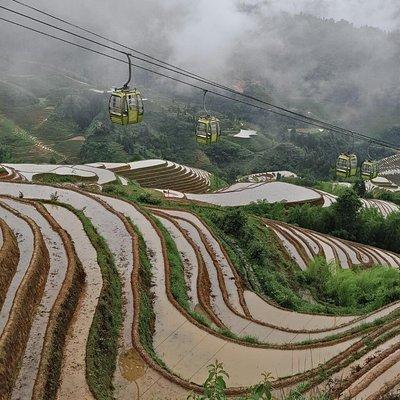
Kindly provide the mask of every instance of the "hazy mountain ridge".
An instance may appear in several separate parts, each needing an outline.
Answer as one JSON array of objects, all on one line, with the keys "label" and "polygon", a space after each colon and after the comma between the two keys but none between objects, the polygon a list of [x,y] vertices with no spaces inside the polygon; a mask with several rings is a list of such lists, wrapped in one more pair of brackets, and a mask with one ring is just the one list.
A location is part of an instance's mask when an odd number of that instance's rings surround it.
[{"label": "hazy mountain ridge", "polygon": [[[287,130],[295,126],[292,121],[208,95],[207,106],[221,118],[225,139],[218,146],[209,149],[199,148],[193,140],[193,129],[195,118],[201,110],[201,93],[188,90],[147,73],[134,71],[135,82],[147,98],[145,123],[141,126],[123,129],[110,125],[107,116],[107,96],[92,92],[89,88],[104,89],[120,84],[125,78],[126,70],[117,64],[105,63],[101,58],[69,48],[58,47],[53,54],[52,42],[45,41],[49,48],[31,53],[33,61],[42,55],[42,61],[31,62],[26,59],[29,52],[25,45],[20,49],[12,45],[14,40],[20,40],[26,32],[16,31],[15,36],[7,35],[0,41],[6,50],[0,69],[0,79],[9,83],[0,85],[0,113],[75,162],[106,161],[124,161],[149,157],[164,158],[212,170],[230,180],[237,175],[288,166],[297,171],[318,176],[327,176],[338,152],[346,150],[349,145],[347,138],[333,138],[330,134],[297,136],[287,134]],[[400,36],[398,32],[387,33],[375,28],[357,28],[345,21],[325,20],[305,14],[300,15],[280,14],[270,18],[255,8],[244,13],[251,14],[252,26],[242,26],[242,33],[229,55],[222,53],[218,72],[204,64],[204,74],[211,78],[219,79],[247,93],[329,121],[340,123],[395,142],[399,132],[400,98],[397,69],[400,59]],[[258,138],[247,141],[230,138],[230,134],[239,130],[242,124],[255,128],[260,133]],[[18,161],[48,161],[55,154],[34,151],[26,160],[19,156]],[[367,144],[356,144],[356,148],[365,156]],[[388,153],[373,150],[373,157],[381,157]],[[24,58],[21,63],[16,62],[19,49]],[[194,65],[194,70],[203,74],[202,67]],[[44,42],[42,38],[31,37],[33,42]],[[70,141],[80,136],[87,140]],[[165,47],[171,47],[166,37]],[[175,53],[171,52],[171,59],[175,59]]]}]

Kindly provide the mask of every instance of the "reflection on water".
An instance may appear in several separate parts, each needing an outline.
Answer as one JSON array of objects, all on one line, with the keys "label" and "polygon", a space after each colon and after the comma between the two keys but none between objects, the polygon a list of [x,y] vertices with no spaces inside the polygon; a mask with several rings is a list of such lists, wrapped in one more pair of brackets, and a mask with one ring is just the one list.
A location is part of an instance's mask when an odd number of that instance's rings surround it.
[{"label": "reflection on water", "polygon": [[132,348],[127,351],[123,353],[119,356],[119,360],[118,363],[121,373],[124,378],[130,382],[136,381],[140,377],[144,376],[148,367],[144,362],[142,358],[135,348]]}]

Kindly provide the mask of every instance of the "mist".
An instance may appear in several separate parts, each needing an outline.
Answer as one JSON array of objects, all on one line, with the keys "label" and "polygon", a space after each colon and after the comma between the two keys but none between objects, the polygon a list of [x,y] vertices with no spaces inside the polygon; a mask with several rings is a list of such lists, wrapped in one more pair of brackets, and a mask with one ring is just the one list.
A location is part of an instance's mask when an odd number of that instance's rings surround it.
[{"label": "mist", "polygon": [[[208,0],[148,0],[144,2],[123,0],[117,2],[93,0],[86,1],[38,0],[32,5],[127,45],[229,85],[244,82],[261,86],[268,96],[289,103],[304,98],[330,105],[330,114],[342,120],[358,120],[378,103],[382,108],[389,98],[398,103],[400,44],[398,29],[400,21],[400,5],[396,0],[352,1],[304,0],[289,1],[269,0],[260,1]],[[74,72],[105,87],[110,87],[125,79],[126,69],[123,65],[1,22],[0,27],[0,42],[2,54],[8,59],[7,71],[21,68],[21,60],[42,62]],[[158,85],[159,79],[135,71],[136,80]],[[6,6],[40,18],[44,17],[8,0]],[[26,19],[1,11],[3,16],[26,24]],[[79,43],[83,41],[59,32],[57,35]],[[29,25],[48,32],[52,30],[29,21]],[[105,50],[109,54],[116,55],[110,50]],[[31,63],[29,71],[35,70]],[[90,48],[99,48],[89,43]]]}]

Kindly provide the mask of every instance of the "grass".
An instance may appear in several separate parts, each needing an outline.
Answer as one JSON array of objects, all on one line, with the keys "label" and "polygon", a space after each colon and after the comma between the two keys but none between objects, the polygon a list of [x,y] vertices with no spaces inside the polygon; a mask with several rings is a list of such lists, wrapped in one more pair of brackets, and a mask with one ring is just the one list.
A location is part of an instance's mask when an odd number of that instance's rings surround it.
[{"label": "grass", "polygon": [[90,331],[87,344],[86,369],[87,381],[90,389],[97,400],[109,400],[113,399],[113,387],[112,380],[114,372],[116,368],[116,362],[118,351],[118,345],[119,333],[122,322],[122,297],[121,284],[114,260],[105,240],[97,232],[89,218],[86,217],[82,211],[74,209],[68,205],[63,205],[71,211],[75,213],[81,221],[86,234],[91,242],[97,253],[97,261],[101,270],[103,280],[103,284]]},{"label": "grass", "polygon": [[33,176],[33,182],[39,183],[50,184],[71,183],[76,183],[80,181],[78,177],[71,175],[60,175],[49,173],[41,173],[43,174],[38,174]]},{"label": "grass", "polygon": [[47,377],[43,392],[44,392],[44,400],[52,400],[56,398],[57,392],[59,385],[59,378],[61,373],[63,354],[64,344],[66,339],[68,328],[79,300],[79,297],[84,285],[84,273],[78,257],[77,259],[77,266],[72,279],[72,284],[67,293],[67,295],[61,307],[61,311],[58,315],[51,345],[51,350],[46,369]]},{"label": "grass", "polygon": [[213,174],[210,177],[210,191],[215,191],[226,187],[229,186],[227,182],[224,181],[224,180]]},{"label": "grass", "polygon": [[170,269],[170,278],[171,292],[176,301],[183,307],[186,311],[191,312],[188,293],[188,289],[186,283],[184,275],[184,267],[178,250],[174,241],[167,230],[159,220],[155,217],[150,216],[157,226],[161,233],[164,239],[167,251],[168,261]]},{"label": "grass", "polygon": [[165,202],[162,194],[154,190],[150,189],[143,188],[135,182],[129,181],[127,186],[123,186],[122,184],[114,182],[103,185],[103,189],[104,193],[111,195],[134,202],[147,205],[160,205]]},{"label": "grass", "polygon": [[[362,272],[341,271],[332,275],[329,288],[331,292],[323,296],[318,286],[310,278],[310,272],[301,272],[295,262],[284,257],[276,239],[259,221],[242,210],[236,209],[227,210],[210,207],[193,206],[192,208],[200,215],[216,234],[221,241],[241,277],[250,289],[273,300],[281,306],[298,312],[313,313],[321,313],[335,315],[364,314],[400,298],[399,272],[392,269],[383,268]],[[315,301],[311,302],[303,298],[305,289],[313,296]],[[350,299],[353,289],[359,293],[358,300]],[[357,284],[362,285],[363,290],[355,289]],[[347,301],[343,299],[346,291]],[[317,272],[314,277],[318,276]]]},{"label": "grass", "polygon": [[285,177],[280,180],[287,183],[294,184],[295,185],[318,189],[334,195],[339,196],[345,191],[346,187],[335,182],[328,181],[324,181],[294,177]]},{"label": "grass", "polygon": [[334,264],[326,262],[325,258],[316,258],[309,264],[307,269],[299,275],[299,279],[304,279],[304,284],[311,290],[313,297],[327,303],[329,303],[352,310],[356,313],[367,313],[379,308],[400,298],[400,275],[398,271],[392,268],[380,266],[373,267],[368,269],[343,269]]},{"label": "grass", "polygon": [[140,300],[139,323],[139,334],[141,343],[147,354],[163,368],[167,368],[163,361],[158,356],[153,347],[153,339],[155,315],[152,306],[152,298],[151,289],[152,281],[151,264],[147,255],[147,249],[145,241],[139,231],[134,227],[135,231],[138,236],[139,242],[139,278]]},{"label": "grass", "polygon": [[320,190],[330,193],[334,195],[339,196],[346,190],[346,186],[335,183],[334,182],[318,181],[313,187]]},{"label": "grass", "polygon": [[32,134],[42,140],[47,144],[54,144],[81,134],[79,127],[73,122],[69,120],[64,118],[60,115],[55,113],[50,115],[46,121],[37,127],[32,130]]}]

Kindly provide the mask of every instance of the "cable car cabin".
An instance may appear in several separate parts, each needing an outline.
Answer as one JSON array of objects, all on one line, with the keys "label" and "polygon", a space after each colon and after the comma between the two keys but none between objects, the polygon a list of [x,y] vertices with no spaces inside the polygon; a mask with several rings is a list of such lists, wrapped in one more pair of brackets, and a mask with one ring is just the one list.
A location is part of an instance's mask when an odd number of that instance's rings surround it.
[{"label": "cable car cabin", "polygon": [[373,179],[377,177],[379,172],[378,163],[375,161],[370,160],[366,160],[362,163],[361,168],[361,177],[365,180],[369,180]]},{"label": "cable car cabin", "polygon": [[337,177],[348,178],[356,175],[357,171],[357,156],[354,154],[347,154],[343,153],[338,157],[336,165],[336,173]]},{"label": "cable car cabin", "polygon": [[130,90],[116,89],[111,95],[109,102],[109,111],[111,122],[122,125],[134,124],[142,122],[143,118],[144,110],[142,98],[140,93],[137,89]]},{"label": "cable car cabin", "polygon": [[202,144],[211,144],[219,141],[221,134],[219,121],[217,118],[209,116],[204,116],[199,118],[196,127],[196,139],[197,143]]}]

